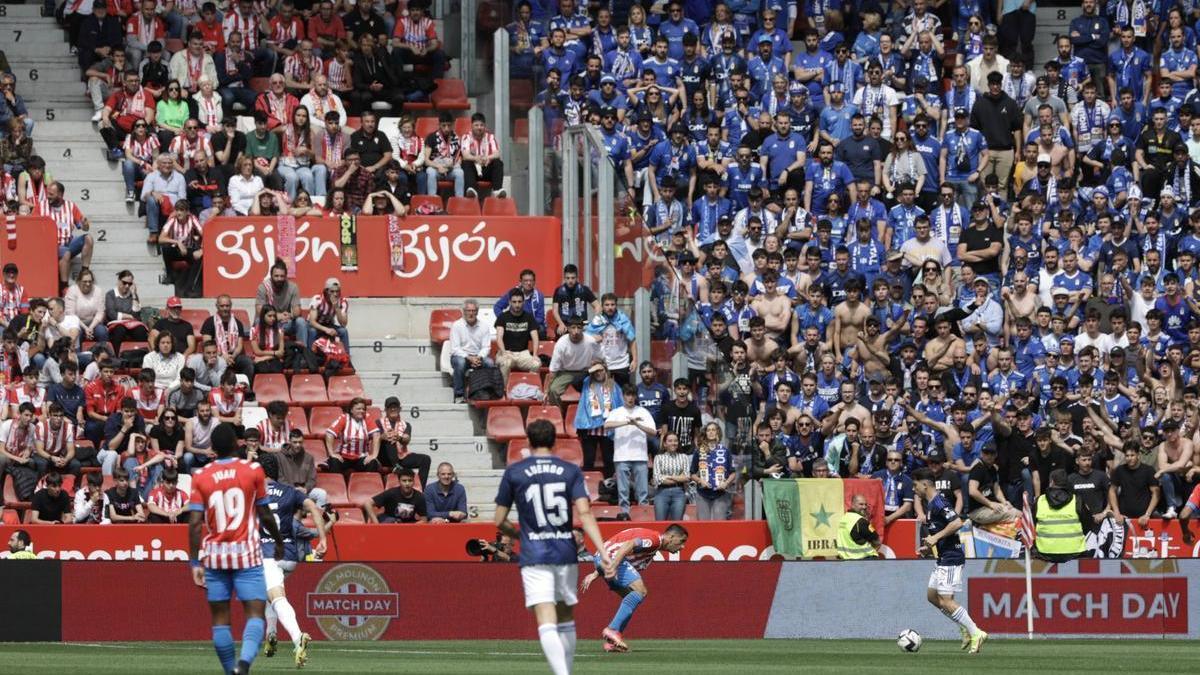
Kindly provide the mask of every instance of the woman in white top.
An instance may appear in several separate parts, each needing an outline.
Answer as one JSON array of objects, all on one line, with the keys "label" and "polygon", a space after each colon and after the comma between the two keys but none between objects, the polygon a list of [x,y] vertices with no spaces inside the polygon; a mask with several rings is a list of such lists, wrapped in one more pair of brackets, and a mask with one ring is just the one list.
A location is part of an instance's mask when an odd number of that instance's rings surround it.
[{"label": "woman in white top", "polygon": [[264,188],[263,179],[254,173],[252,160],[248,157],[243,156],[237,160],[237,174],[231,177],[228,184],[228,193],[233,209],[240,215],[247,215],[253,206],[257,196]]},{"label": "woman in white top", "polygon": [[882,180],[887,194],[892,195],[896,192],[898,186],[904,184],[913,184],[915,194],[920,194],[923,185],[927,178],[925,161],[919,152],[915,150],[910,141],[908,133],[904,131],[897,131],[893,138],[893,149],[884,162]]},{"label": "woman in white top", "polygon": [[95,286],[94,273],[89,270],[82,270],[79,276],[77,285],[70,286],[64,296],[65,310],[66,314],[78,317],[82,325],[82,339],[103,342],[108,341],[108,332],[104,321],[105,291]]},{"label": "woman in white top", "polygon": [[158,334],[153,350],[144,357],[142,367],[153,370],[155,374],[155,387],[161,392],[166,390],[178,383],[179,373],[185,364],[185,357],[174,350],[174,339],[171,333],[164,331]]},{"label": "woman in white top", "polygon": [[209,134],[215,134],[222,131],[221,123],[223,119],[222,98],[215,90],[214,83],[208,76],[202,76],[198,81],[198,91],[191,96],[196,105],[196,117]]}]

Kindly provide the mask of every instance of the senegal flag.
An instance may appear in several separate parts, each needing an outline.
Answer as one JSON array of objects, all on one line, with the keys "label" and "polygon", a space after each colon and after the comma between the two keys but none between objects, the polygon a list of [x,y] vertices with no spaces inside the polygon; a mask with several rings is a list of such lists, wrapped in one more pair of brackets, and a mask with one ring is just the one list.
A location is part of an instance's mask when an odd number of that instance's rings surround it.
[{"label": "senegal flag", "polygon": [[847,480],[828,478],[806,479],[791,479],[763,480],[764,505],[775,551],[783,555],[790,556],[837,558],[836,541],[838,522],[847,509],[854,494],[864,494],[871,506],[872,522],[880,533],[883,529],[882,487],[877,479],[857,479]]}]

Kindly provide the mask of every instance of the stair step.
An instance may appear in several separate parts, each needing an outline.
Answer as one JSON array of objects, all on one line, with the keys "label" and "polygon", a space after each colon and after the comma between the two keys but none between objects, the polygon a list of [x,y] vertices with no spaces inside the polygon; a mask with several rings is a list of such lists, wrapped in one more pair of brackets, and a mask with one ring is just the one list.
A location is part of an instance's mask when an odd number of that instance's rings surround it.
[{"label": "stair step", "polygon": [[6,20],[10,18],[40,18],[45,22],[53,25],[53,19],[46,17],[42,17],[40,13],[41,9],[41,4],[4,4],[5,14],[2,18]]}]

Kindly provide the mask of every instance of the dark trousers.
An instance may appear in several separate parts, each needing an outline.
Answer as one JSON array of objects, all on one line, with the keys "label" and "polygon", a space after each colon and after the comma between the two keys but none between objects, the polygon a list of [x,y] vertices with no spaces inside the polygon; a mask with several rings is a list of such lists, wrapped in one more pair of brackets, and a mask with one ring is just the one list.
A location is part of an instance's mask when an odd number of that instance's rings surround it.
[{"label": "dark trousers", "polygon": [[126,134],[119,128],[115,125],[100,129],[100,134],[107,147],[111,150],[121,148]]},{"label": "dark trousers", "polygon": [[492,192],[500,188],[504,177],[503,161],[496,159],[480,170],[475,162],[465,161],[461,164],[464,176],[464,188],[474,188],[480,179],[490,182]]},{"label": "dark trousers", "polygon": [[395,444],[384,442],[381,446],[381,457],[385,465],[395,468],[404,468],[416,471],[422,487],[428,483],[431,466],[431,458],[428,454],[411,452],[407,453],[403,458],[399,457],[398,449]]},{"label": "dark trousers", "polygon": [[137,326],[129,328],[121,324],[109,328],[109,340],[115,353],[119,354],[121,344],[126,341],[144,341],[148,340],[148,332],[145,326]]},{"label": "dark trousers", "polygon": [[403,108],[404,96],[395,90],[384,89],[377,92],[354,90],[350,95],[349,103],[350,107],[349,114],[357,116],[363,112],[371,109],[371,105],[376,102],[384,102],[391,105],[390,116],[397,116]]},{"label": "dark trousers", "polygon": [[1027,69],[1032,69],[1034,65],[1034,53],[1033,42],[1037,25],[1036,17],[1031,11],[1019,9],[1003,15],[998,31],[999,45],[1004,45],[1003,52],[1007,59],[1018,59],[1025,63]]},{"label": "dark trousers", "polygon": [[432,78],[441,78],[445,73],[448,59],[445,53],[439,49],[422,55],[418,55],[406,49],[393,48],[391,55],[391,63],[399,73],[404,65],[419,65],[428,66]]},{"label": "dark trousers", "polygon": [[379,469],[379,464],[377,460],[372,460],[368,461],[365,456],[352,460],[344,459],[338,456],[327,459],[326,466],[326,470],[330,472],[337,473],[349,471],[377,472]]},{"label": "dark trousers", "polygon": [[[202,273],[203,267],[200,260],[196,259],[193,251],[180,252],[178,247],[172,245],[160,247],[166,274],[174,286],[176,295],[184,297],[200,297],[201,293]],[[177,270],[175,263],[183,263],[187,266],[181,270]]]},{"label": "dark trousers", "polygon": [[581,435],[580,439],[583,455],[583,470],[588,471],[595,470],[596,451],[599,450],[603,459],[602,473],[605,478],[611,478],[614,473],[614,447],[613,440],[604,435]]}]

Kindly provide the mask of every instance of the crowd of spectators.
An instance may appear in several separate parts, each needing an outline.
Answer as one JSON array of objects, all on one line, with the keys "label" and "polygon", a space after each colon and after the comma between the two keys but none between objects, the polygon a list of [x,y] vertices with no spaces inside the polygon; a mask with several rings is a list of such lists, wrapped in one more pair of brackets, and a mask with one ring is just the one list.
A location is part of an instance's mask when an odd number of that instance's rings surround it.
[{"label": "crowd of spectators", "polygon": [[[615,170],[618,207],[663,256],[653,283],[652,335],[681,350],[688,374],[667,390],[647,363],[635,401],[654,417],[652,482],[671,504],[688,499],[724,515],[721,491],[743,489],[751,498],[755,478],[871,475],[883,481],[887,519],[919,515],[908,474],[928,465],[957,509],[981,525],[1008,520],[1047,488],[1049,472],[1062,468],[1098,520],[1174,517],[1200,476],[1193,449],[1200,429],[1200,118],[1194,26],[1200,12],[1188,5],[1083,1],[1065,33],[1041,36],[1029,3],[847,3],[747,2],[583,3],[519,2],[509,32],[514,77],[531,79],[551,131],[555,122],[595,124]],[[549,395],[553,402],[587,370],[576,422],[590,469],[589,436],[614,442],[604,414],[622,408],[621,390],[587,362],[571,321],[560,321]],[[676,454],[714,468],[713,447],[732,457],[724,474],[688,475]],[[1033,40],[1054,41],[1056,57],[1034,62]],[[623,385],[622,370],[608,363],[608,375]]]}]

